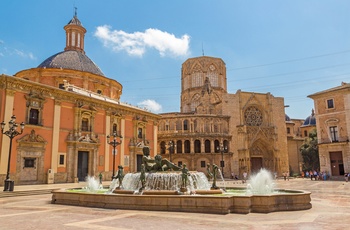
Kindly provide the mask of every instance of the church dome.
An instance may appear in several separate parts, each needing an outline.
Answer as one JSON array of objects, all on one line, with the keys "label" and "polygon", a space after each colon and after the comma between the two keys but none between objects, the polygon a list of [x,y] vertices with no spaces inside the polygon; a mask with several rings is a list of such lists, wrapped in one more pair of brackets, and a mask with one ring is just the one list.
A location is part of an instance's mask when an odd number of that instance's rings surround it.
[{"label": "church dome", "polygon": [[97,75],[104,76],[104,75],[98,66],[84,53],[77,50],[68,50],[56,54],[48,58],[39,65],[38,68],[52,68],[78,70],[78,71],[89,72]]},{"label": "church dome", "polygon": [[316,120],[314,111],[312,108],[312,114],[306,118],[302,126],[316,126]]},{"label": "church dome", "polygon": [[51,68],[66,69],[75,70],[92,73],[97,75],[104,76],[104,75],[98,66],[85,54],[84,47],[84,38],[86,30],[82,25],[75,12],[74,16],[63,29],[66,31],[66,46],[63,52],[58,53],[48,58],[39,65],[38,68]]},{"label": "church dome", "polygon": [[286,122],[291,121],[290,117],[286,114],[285,115],[285,120]]}]

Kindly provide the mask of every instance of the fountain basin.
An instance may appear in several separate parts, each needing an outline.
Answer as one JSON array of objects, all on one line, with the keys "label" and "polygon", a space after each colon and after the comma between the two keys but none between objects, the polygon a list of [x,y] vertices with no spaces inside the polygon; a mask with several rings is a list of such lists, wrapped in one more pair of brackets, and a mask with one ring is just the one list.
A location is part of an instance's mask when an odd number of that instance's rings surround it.
[{"label": "fountain basin", "polygon": [[237,213],[246,214],[251,212],[260,213],[267,213],[279,211],[289,211],[306,210],[311,208],[311,193],[309,192],[294,190],[280,190],[276,193],[265,195],[243,195],[221,194],[217,195],[213,194],[203,195],[182,195],[172,194],[161,194],[162,191],[152,191],[152,194],[144,194],[140,195],[113,193],[107,194],[70,192],[64,189],[52,190],[52,204],[72,205],[101,208],[137,210],[160,211],[169,211],[186,212],[205,213],[220,214]]}]

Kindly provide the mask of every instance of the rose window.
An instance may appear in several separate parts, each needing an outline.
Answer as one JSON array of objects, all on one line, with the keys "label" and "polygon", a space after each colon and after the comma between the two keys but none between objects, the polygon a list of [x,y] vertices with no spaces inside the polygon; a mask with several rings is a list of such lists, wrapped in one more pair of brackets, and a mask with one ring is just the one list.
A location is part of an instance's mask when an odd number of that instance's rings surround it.
[{"label": "rose window", "polygon": [[260,126],[262,124],[263,118],[262,114],[260,110],[254,106],[251,106],[247,108],[244,115],[246,124],[250,126]]}]

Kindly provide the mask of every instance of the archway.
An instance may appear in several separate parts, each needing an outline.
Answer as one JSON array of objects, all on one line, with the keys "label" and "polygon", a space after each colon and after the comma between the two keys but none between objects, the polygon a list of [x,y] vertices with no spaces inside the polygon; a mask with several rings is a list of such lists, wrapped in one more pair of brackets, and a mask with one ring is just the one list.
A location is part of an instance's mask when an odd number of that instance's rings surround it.
[{"label": "archway", "polygon": [[262,168],[269,169],[267,170],[274,171],[274,161],[273,163],[274,156],[273,151],[266,142],[260,139],[256,140],[258,141],[255,141],[249,150],[250,154],[250,168],[251,173],[255,173],[259,171]]}]

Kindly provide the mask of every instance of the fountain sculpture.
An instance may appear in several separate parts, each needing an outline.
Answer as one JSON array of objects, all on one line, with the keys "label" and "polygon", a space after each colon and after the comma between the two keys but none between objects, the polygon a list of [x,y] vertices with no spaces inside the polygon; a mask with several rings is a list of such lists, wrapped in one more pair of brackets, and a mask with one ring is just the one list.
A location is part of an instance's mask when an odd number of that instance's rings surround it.
[{"label": "fountain sculpture", "polygon": [[[144,155],[142,159],[141,172],[133,173],[128,173],[125,175],[118,175],[117,178],[122,177],[123,181],[114,179],[108,191],[119,194],[155,194],[159,195],[172,194],[176,194],[180,195],[187,194],[215,194],[213,193],[220,194],[223,192],[216,186],[216,176],[213,182],[212,188],[203,172],[190,172],[187,168],[186,164],[180,167],[167,160],[162,158],[161,155],[156,155],[153,160],[149,155],[149,148],[144,146],[143,151]],[[215,166],[213,166],[214,174],[216,174],[215,170]],[[215,189],[217,192],[210,191]]]},{"label": "fountain sculpture", "polygon": [[[226,214],[229,213],[242,213],[257,212],[266,213],[278,211],[284,211],[303,210],[311,208],[311,203],[310,192],[291,190],[275,190],[272,181],[270,173],[266,170],[262,170],[256,175],[252,177],[245,193],[235,194],[229,192],[225,192],[217,186],[216,181],[219,176],[220,172],[217,166],[213,165],[210,171],[210,165],[207,166],[208,176],[213,178],[213,182],[211,186],[206,175],[200,172],[193,172],[188,170],[185,164],[181,167],[178,166],[158,155],[153,158],[149,157],[149,150],[147,146],[143,149],[144,155],[142,161],[141,172],[124,174],[121,165],[119,168],[117,177],[112,182],[107,193],[94,193],[92,189],[87,189],[81,192],[71,192],[62,189],[52,191],[52,203],[106,208],[130,209],[160,211],[173,211]],[[96,187],[95,183],[90,183],[90,185]]]}]

